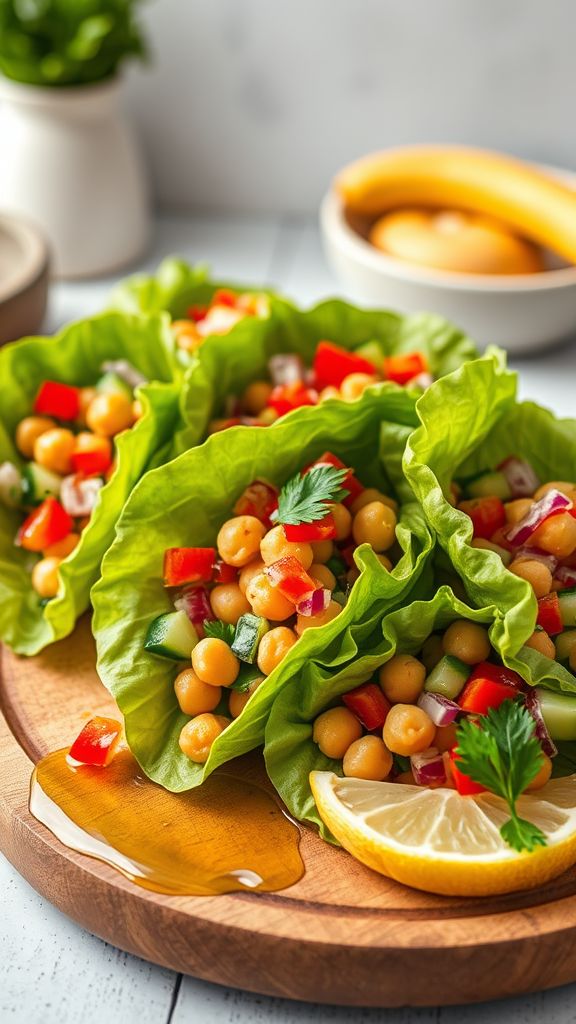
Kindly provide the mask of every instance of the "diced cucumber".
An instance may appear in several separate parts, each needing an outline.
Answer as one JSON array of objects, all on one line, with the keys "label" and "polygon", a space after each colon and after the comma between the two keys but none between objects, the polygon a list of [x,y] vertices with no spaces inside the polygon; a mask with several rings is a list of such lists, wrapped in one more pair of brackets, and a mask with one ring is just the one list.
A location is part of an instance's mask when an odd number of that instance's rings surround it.
[{"label": "diced cucumber", "polygon": [[195,628],[183,610],[180,610],[158,616],[150,625],[148,629],[144,646],[146,650],[166,658],[179,661],[189,660],[192,652],[199,639]]},{"label": "diced cucumber", "polygon": [[120,393],[125,394],[128,398],[132,399],[133,395],[133,391],[129,384],[117,373],[110,371],[103,374],[98,380],[96,384],[96,388],[98,392],[107,393]]},{"label": "diced cucumber", "polygon": [[539,699],[542,715],[551,738],[558,741],[565,740],[572,741],[576,740],[576,696],[572,696],[562,693],[557,693],[540,688],[536,688],[535,693]]},{"label": "diced cucumber", "polygon": [[576,626],[576,588],[571,588],[559,592],[558,597],[561,617],[563,625],[567,627],[572,627]]},{"label": "diced cucumber", "polygon": [[471,667],[451,655],[444,655],[428,675],[424,688],[427,692],[437,693],[451,700],[456,700],[463,688],[471,672]]},{"label": "diced cucumber", "polygon": [[382,370],[384,358],[384,353],[380,343],[376,340],[371,340],[364,343],[354,350],[354,354],[369,361],[374,365],[376,369]]},{"label": "diced cucumber", "polygon": [[491,471],[482,474],[467,483],[466,488],[467,494],[472,498],[479,498],[491,496],[495,496],[499,498],[504,502],[510,500],[511,496],[510,486],[503,472],[495,471]]},{"label": "diced cucumber", "polygon": [[23,471],[22,489],[23,499],[26,504],[39,504],[50,496],[57,498],[60,496],[62,477],[34,462],[30,462],[25,467]]},{"label": "diced cucumber", "polygon": [[262,617],[256,616],[251,613],[245,613],[239,619],[237,624],[234,638],[231,648],[233,652],[241,661],[251,664],[255,662],[257,655],[258,647],[263,636],[270,629],[268,620]]},{"label": "diced cucumber", "polygon": [[557,635],[554,640],[556,651],[556,657],[559,662],[568,662],[572,648],[576,645],[576,629],[571,629]]}]

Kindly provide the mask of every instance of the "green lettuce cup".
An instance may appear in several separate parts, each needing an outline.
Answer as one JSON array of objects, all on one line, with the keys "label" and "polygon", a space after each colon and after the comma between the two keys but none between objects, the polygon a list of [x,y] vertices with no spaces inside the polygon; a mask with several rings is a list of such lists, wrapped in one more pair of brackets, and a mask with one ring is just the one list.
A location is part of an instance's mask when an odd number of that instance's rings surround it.
[{"label": "green lettuce cup", "polygon": [[173,609],[172,601],[163,584],[163,553],[170,546],[213,546],[221,524],[231,516],[235,501],[257,476],[281,485],[328,449],[353,468],[364,485],[389,490],[385,452],[380,443],[382,421],[391,417],[407,424],[415,424],[414,402],[400,389],[376,394],[368,392],[356,403],[354,417],[339,402],[317,409],[304,408],[272,430],[234,428],[185,453],[142,479],[122,512],[115,541],[102,563],[102,577],[92,592],[99,675],[115,697],[124,717],[128,743],[145,773],[168,790],[182,791],[199,785],[217,766],[261,744],[271,702],[286,684],[314,664],[323,673],[355,656],[358,641],[372,628],[364,613],[377,601],[384,608],[393,607],[425,569],[434,543],[416,501],[402,505],[396,533],[400,556],[392,572],[387,572],[367,544],[356,550],[355,558],[360,574],[341,613],[324,627],[308,629],[260,686],[241,713],[214,742],[206,764],[193,763],[179,750],[179,735],[188,718],[181,711],[174,692],[174,680],[182,665],[145,652],[144,645],[149,624],[158,616]]},{"label": "green lettuce cup", "polygon": [[[573,479],[576,463],[576,420],[557,420],[552,413],[532,402],[516,403],[515,398],[515,376],[507,371],[498,352],[463,367],[436,384],[418,401],[417,410],[421,425],[407,440],[403,462],[404,472],[422,506],[427,521],[464,581],[469,598],[477,606],[496,604],[504,614],[496,628],[496,645],[511,667],[538,684],[551,689],[573,691],[575,676],[561,665],[524,646],[536,627],[537,605],[532,588],[526,581],[508,571],[497,553],[472,547],[473,526],[469,517],[451,505],[447,498],[452,480],[465,479],[497,466],[511,454],[529,462],[542,481]],[[397,451],[402,445],[406,431],[395,431]],[[388,441],[393,448],[393,438],[389,434]]]},{"label": "green lettuce cup", "polygon": [[31,413],[38,388],[47,379],[78,386],[93,385],[101,374],[101,364],[107,360],[126,359],[152,383],[141,386],[137,391],[144,413],[131,430],[123,432],[116,440],[116,469],[100,491],[95,508],[76,548],[61,564],[58,595],[44,604],[31,586],[30,572],[37,556],[14,545],[14,538],[23,520],[22,512],[0,505],[0,639],[20,654],[31,655],[72,632],[78,616],[88,608],[90,589],[98,577],[102,557],[113,539],[115,523],[129,494],[148,466],[169,455],[173,436],[179,425],[179,384],[173,379],[177,371],[172,356],[171,341],[160,319],[106,314],[72,324],[55,337],[29,337],[0,350],[0,462],[9,461],[21,468],[23,460],[14,443],[15,430],[21,419]]}]

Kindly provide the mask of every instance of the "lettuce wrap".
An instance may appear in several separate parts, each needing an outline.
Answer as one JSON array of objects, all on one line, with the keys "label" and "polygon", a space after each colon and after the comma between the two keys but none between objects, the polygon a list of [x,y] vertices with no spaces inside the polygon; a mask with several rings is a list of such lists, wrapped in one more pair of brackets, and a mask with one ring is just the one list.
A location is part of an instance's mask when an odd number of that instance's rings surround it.
[{"label": "lettuce wrap", "polygon": [[355,403],[354,414],[340,402],[299,410],[272,430],[244,427],[233,428],[148,474],[135,489],[118,523],[116,539],[103,561],[102,577],[92,591],[99,675],[115,697],[124,716],[128,743],[146,775],[170,790],[179,792],[199,785],[217,766],[261,744],[271,702],[284,686],[305,671],[323,674],[355,657],[358,641],[373,628],[365,613],[377,601],[385,610],[397,604],[426,566],[433,542],[416,501],[402,506],[396,535],[403,555],[389,574],[366,544],[355,555],[361,573],[341,614],[326,626],[309,629],[252,696],[244,710],[215,741],[205,766],[191,762],[180,750],[177,738],[188,717],[181,712],[172,685],[181,666],[144,651],[146,633],[151,620],[174,607],[162,579],[163,552],[169,546],[213,546],[220,525],[231,516],[235,501],[254,477],[264,477],[280,485],[328,449],[352,466],[363,484],[390,490],[386,472],[386,452],[380,444],[381,423],[388,418],[415,425],[414,401],[404,391],[370,389]]},{"label": "lettuce wrap", "polygon": [[105,314],[72,324],[55,337],[26,338],[0,350],[0,462],[7,460],[20,467],[24,463],[13,441],[18,421],[31,413],[35,396],[41,383],[49,379],[80,386],[93,384],[99,378],[102,361],[125,358],[153,382],[137,390],[145,412],[132,429],[118,436],[116,443],[117,467],[109,481],[100,491],[95,508],[76,548],[62,563],[60,571],[61,584],[58,596],[44,604],[31,587],[30,572],[36,559],[34,555],[14,545],[14,537],[24,517],[20,511],[0,506],[0,638],[18,653],[31,655],[71,632],[79,615],[88,607],[90,588],[98,577],[101,559],[113,537],[115,523],[132,488],[151,462],[169,454],[171,440],[179,422],[179,385],[173,381],[176,370],[171,352],[171,338],[160,318],[127,317],[116,314]]}]

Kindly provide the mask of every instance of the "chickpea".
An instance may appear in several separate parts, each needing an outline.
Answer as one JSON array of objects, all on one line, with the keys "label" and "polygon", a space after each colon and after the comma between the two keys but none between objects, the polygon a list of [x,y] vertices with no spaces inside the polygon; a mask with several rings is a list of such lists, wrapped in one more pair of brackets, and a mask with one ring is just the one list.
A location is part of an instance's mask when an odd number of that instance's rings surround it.
[{"label": "chickpea", "polygon": [[319,393],[319,397],[320,403],[329,399],[340,399],[340,392],[337,387],[331,386],[327,386]]},{"label": "chickpea", "polygon": [[272,391],[272,387],[267,381],[261,380],[256,380],[249,384],[245,390],[241,401],[242,407],[245,412],[252,416],[258,416],[266,407]]},{"label": "chickpea", "polygon": [[447,726],[438,727],[433,741],[433,746],[441,753],[449,751],[458,744],[456,736],[457,728],[457,723],[455,722]]},{"label": "chickpea", "polygon": [[408,756],[423,751],[432,745],[436,732],[436,727],[428,715],[418,705],[406,704],[396,704],[390,710],[385,721],[383,731],[383,739],[387,748],[394,753],[404,756]]},{"label": "chickpea", "polygon": [[339,706],[321,713],[316,719],[313,728],[313,740],[325,756],[341,760],[352,743],[360,738],[362,734],[362,726],[354,714],[347,707]]},{"label": "chickpea", "polygon": [[240,617],[244,614],[251,611],[251,607],[238,583],[216,585],[210,593],[210,603],[215,616],[226,623],[236,625]]},{"label": "chickpea", "polygon": [[229,694],[229,712],[233,719],[237,718],[244,709],[250,698],[255,691],[265,679],[262,677],[258,677],[251,682],[247,690],[242,692],[232,689]]},{"label": "chickpea", "polygon": [[108,392],[98,394],[91,403],[86,414],[86,424],[96,434],[111,437],[131,427],[134,421],[132,401],[126,394],[119,392]]},{"label": "chickpea", "polygon": [[313,563],[310,568],[309,573],[313,580],[321,586],[331,590],[334,590],[336,586],[336,578],[329,568],[325,565],[316,563]]},{"label": "chickpea", "polygon": [[393,568],[393,565],[391,561],[386,555],[380,554],[376,554],[376,558],[385,569],[389,572],[391,572]]},{"label": "chickpea", "polygon": [[251,579],[246,588],[246,597],[250,604],[255,615],[262,616],[276,622],[283,621],[293,615],[295,611],[294,604],[287,599],[276,589],[272,587],[264,573],[259,573]]},{"label": "chickpea", "polygon": [[343,503],[335,503],[330,506],[330,511],[334,518],[336,533],[336,541],[343,541],[347,539],[351,533],[352,523],[352,515]]},{"label": "chickpea", "polygon": [[471,546],[474,548],[492,551],[499,555],[499,556],[506,566],[508,566],[512,557],[510,552],[489,540],[482,538],[474,538],[471,542]]},{"label": "chickpea", "polygon": [[507,524],[512,525],[518,523],[531,510],[533,502],[531,498],[522,498],[507,502],[504,506]]},{"label": "chickpea", "polygon": [[433,669],[443,656],[444,652],[442,638],[435,634],[431,634],[424,643],[420,657],[428,673]]},{"label": "chickpea", "polygon": [[79,415],[78,420],[81,425],[86,425],[86,414],[90,405],[98,393],[97,389],[94,387],[81,387],[78,392],[79,404]]},{"label": "chickpea", "polygon": [[258,556],[260,544],[266,532],[265,526],[256,517],[248,515],[240,515],[227,520],[220,529],[217,536],[217,548],[220,556],[227,564],[237,567],[242,567]]},{"label": "chickpea", "polygon": [[449,486],[449,492],[447,496],[448,501],[453,507],[457,507],[458,504],[461,498],[462,491],[458,484],[454,481],[452,481]]},{"label": "chickpea", "polygon": [[34,416],[30,416],[22,419],[18,424],[16,430],[15,439],[17,448],[26,459],[32,459],[33,457],[35,444],[37,439],[48,431],[56,428],[55,421],[48,417]]},{"label": "chickpea", "polygon": [[326,540],[324,541],[312,542],[311,546],[313,553],[313,563],[318,564],[318,563],[325,564],[332,556],[334,552],[334,545],[332,540]]},{"label": "chickpea", "polygon": [[555,659],[560,661],[561,660],[570,659],[572,652],[576,645],[576,629],[566,630],[561,634],[562,638],[562,649],[560,650],[558,643],[559,637],[556,638],[555,652]]},{"label": "chickpea", "polygon": [[229,719],[223,716],[206,713],[197,716],[187,723],[181,731],[179,738],[179,747],[188,758],[196,763],[205,763],[208,759],[212,745],[216,739],[230,723]]},{"label": "chickpea", "polygon": [[378,379],[376,376],[363,373],[352,373],[345,377],[341,383],[340,388],[340,394],[342,399],[349,402],[360,398],[366,388],[372,384],[377,383]]},{"label": "chickpea", "polygon": [[171,329],[174,335],[177,345],[182,349],[188,351],[195,351],[201,344],[203,339],[198,332],[196,324],[193,320],[182,319],[173,321],[171,325]]},{"label": "chickpea", "polygon": [[174,684],[174,689],[180,708],[184,714],[194,716],[214,710],[220,701],[222,692],[220,687],[205,683],[198,677],[192,668],[186,668],[179,673]]},{"label": "chickpea", "polygon": [[298,559],[305,570],[309,569],[313,560],[313,553],[311,544],[304,542],[289,542],[286,538],[282,525],[278,525],[270,530],[263,538],[260,544],[260,552],[265,564],[269,565],[283,557],[292,556]]},{"label": "chickpea", "polygon": [[285,657],[288,652],[294,645],[299,640],[293,630],[281,625],[270,630],[263,636],[258,648],[257,663],[259,668],[265,676],[269,675]]},{"label": "chickpea", "polygon": [[365,488],[358,496],[351,505],[351,510],[353,517],[364,507],[374,501],[378,501],[386,505],[396,513],[398,510],[398,503],[393,499],[384,494],[376,488]]},{"label": "chickpea", "polygon": [[237,678],[240,668],[240,662],[227,644],[223,640],[215,638],[203,638],[194,648],[192,652],[192,668],[201,681],[214,686],[230,686]]},{"label": "chickpea", "polygon": [[573,500],[571,492],[576,490],[576,481],[550,481],[543,484],[534,492],[534,500],[538,501],[543,497],[551,490],[557,490]]},{"label": "chickpea", "polygon": [[272,425],[279,417],[278,412],[274,409],[270,407],[266,407],[258,416],[258,420],[266,426]]},{"label": "chickpea", "polygon": [[568,511],[558,513],[545,520],[534,533],[528,543],[560,558],[565,558],[571,555],[576,549],[576,520]]},{"label": "chickpea", "polygon": [[300,637],[307,628],[322,626],[335,619],[343,608],[338,602],[331,600],[328,606],[324,611],[312,616],[306,616],[298,615],[295,627],[295,631]]},{"label": "chickpea", "polygon": [[44,558],[54,557],[61,559],[68,557],[76,547],[79,542],[80,538],[79,534],[72,532],[62,539],[46,548],[43,553]]},{"label": "chickpea", "polygon": [[252,579],[263,571],[264,567],[264,563],[261,559],[257,557],[250,562],[244,567],[240,571],[238,579],[238,584],[242,593],[245,594],[248,585]]},{"label": "chickpea", "polygon": [[468,665],[474,665],[486,660],[489,656],[491,648],[488,633],[485,627],[466,620],[456,620],[447,629],[443,638],[443,646],[444,652],[457,658]]},{"label": "chickpea", "polygon": [[354,517],[352,531],[355,542],[359,545],[365,542],[369,543],[375,552],[384,552],[392,546],[395,540],[395,531],[397,520],[395,512],[381,501],[373,501],[364,506]]},{"label": "chickpea", "polygon": [[76,442],[75,436],[70,430],[63,428],[53,428],[41,434],[36,440],[34,446],[34,460],[40,465],[47,469],[63,475],[67,475],[72,472],[71,456]]},{"label": "chickpea", "polygon": [[90,432],[82,431],[76,435],[76,440],[74,454],[89,452],[90,453],[98,453],[104,456],[109,465],[112,461],[113,450],[111,440],[106,437],[96,435]]},{"label": "chickpea", "polygon": [[556,650],[555,645],[546,631],[542,629],[534,631],[530,638],[525,642],[525,646],[532,648],[551,660],[555,660],[556,654]]},{"label": "chickpea", "polygon": [[345,752],[343,759],[343,771],[345,776],[376,781],[382,781],[388,777],[392,768],[393,762],[392,756],[385,746],[383,741],[379,737],[372,735],[366,735],[354,741]]},{"label": "chickpea", "polygon": [[59,567],[62,559],[58,557],[53,556],[43,558],[34,565],[31,575],[31,579],[32,587],[41,598],[51,598],[56,596],[59,588]]},{"label": "chickpea", "polygon": [[345,577],[349,586],[353,586],[353,585],[360,576],[360,571],[355,565],[346,571]]},{"label": "chickpea", "polygon": [[537,599],[543,597],[550,593],[552,586],[552,574],[549,569],[544,563],[526,558],[519,558],[511,562],[508,567],[511,572],[530,583]]},{"label": "chickpea", "polygon": [[524,792],[532,792],[541,788],[549,781],[552,770],[552,762],[549,756],[542,752],[542,764],[536,776],[535,777],[526,788]]},{"label": "chickpea", "polygon": [[425,666],[417,659],[409,654],[397,654],[381,667],[379,674],[379,683],[386,697],[392,704],[411,704],[416,702],[423,689],[426,676]]}]

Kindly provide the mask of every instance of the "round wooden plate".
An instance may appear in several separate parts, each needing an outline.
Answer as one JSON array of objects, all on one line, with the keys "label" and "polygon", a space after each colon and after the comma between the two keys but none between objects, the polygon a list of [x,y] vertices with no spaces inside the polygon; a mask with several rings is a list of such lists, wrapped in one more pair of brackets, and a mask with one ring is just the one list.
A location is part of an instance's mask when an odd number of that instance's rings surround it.
[{"label": "round wooden plate", "polygon": [[[85,618],[72,638],[55,645],[39,656],[25,661],[2,649],[0,691],[0,848],[24,877],[45,897],[87,929],[123,949],[166,966],[215,982],[265,994],[319,1002],[365,1006],[432,1005],[480,1001],[563,984],[576,979],[576,870],[534,892],[481,901],[435,897],[409,890],[364,868],[343,851],[328,846],[306,829],[300,845],[307,869],[303,879],[291,888],[272,894],[239,893],[213,897],[166,897],[138,888],[108,866],[67,849],[28,813],[28,790],[32,763],[48,752],[70,743],[83,717],[113,711],[113,702],[99,681],[94,668],[94,645]],[[253,759],[243,769],[252,776],[258,762]]]}]

